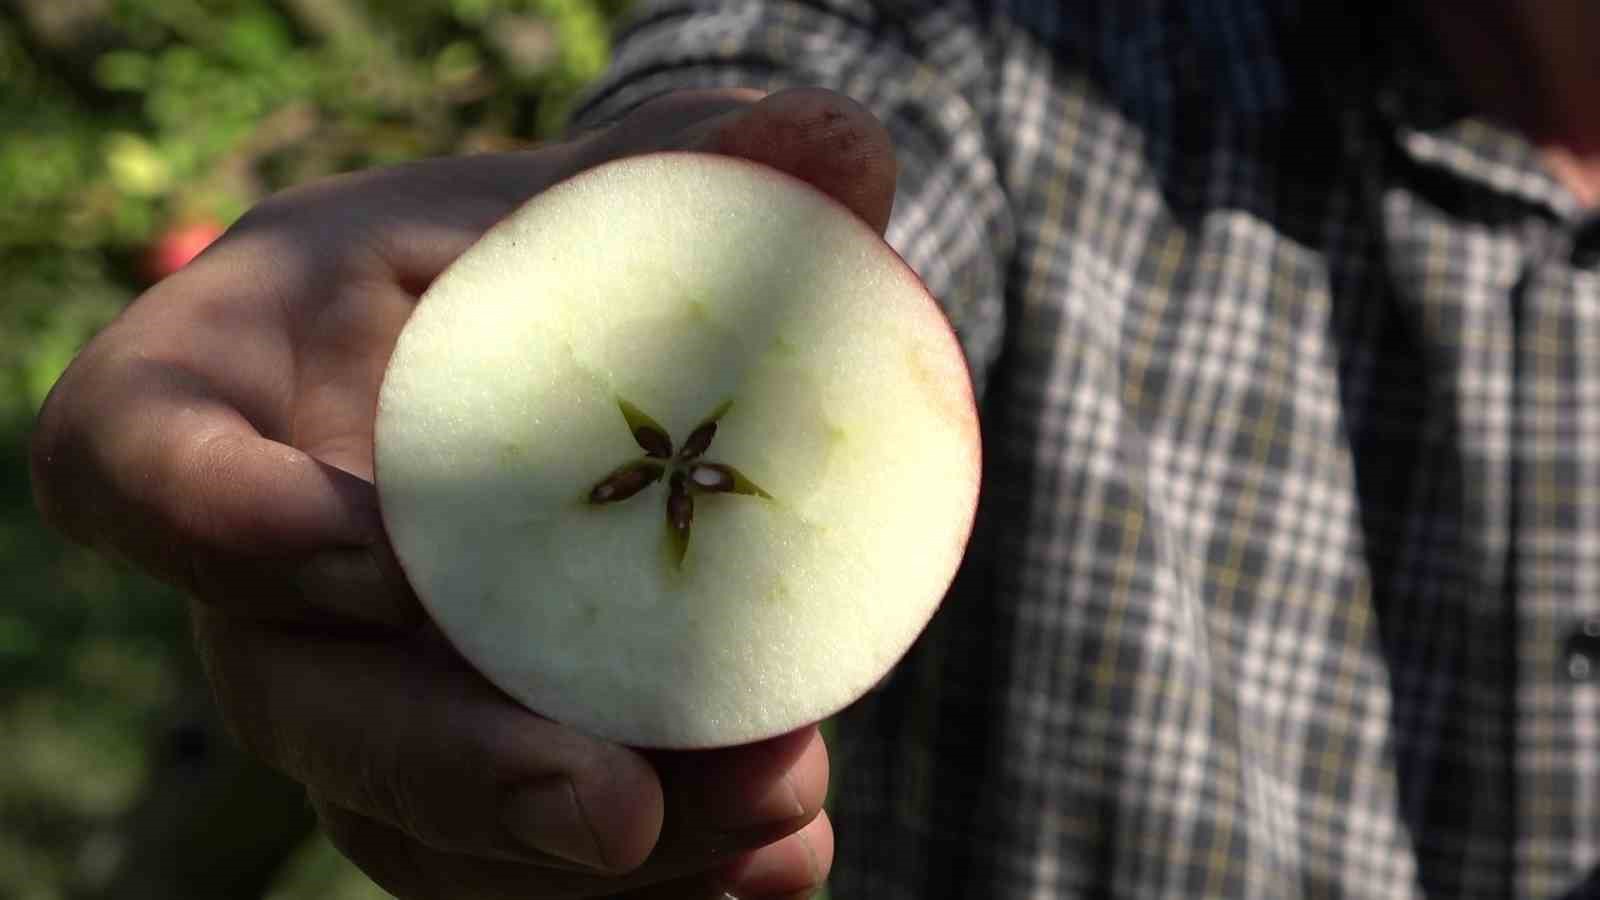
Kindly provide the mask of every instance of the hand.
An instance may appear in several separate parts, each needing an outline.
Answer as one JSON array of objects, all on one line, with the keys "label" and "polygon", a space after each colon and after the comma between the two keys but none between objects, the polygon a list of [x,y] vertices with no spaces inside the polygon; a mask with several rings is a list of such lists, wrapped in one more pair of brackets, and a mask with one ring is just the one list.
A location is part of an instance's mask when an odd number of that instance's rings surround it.
[{"label": "hand", "polygon": [[371,479],[372,421],[378,387],[394,342],[422,288],[494,221],[552,182],[607,159],[653,149],[688,148],[742,155],[789,171],[832,193],[881,230],[893,199],[893,153],[881,126],[849,100],[817,90],[760,95],[728,91],[678,94],[651,103],[610,128],[526,153],[440,160],[335,179],[284,193],[254,209],[200,258],[144,295],[85,349],[51,393],[35,431],[33,470],[39,508],[71,538],[118,554],[189,591],[197,637],[221,710],[246,747],[303,784],[334,842],[378,882],[401,898],[494,898],[633,894],[640,897],[765,896],[807,892],[826,877],[833,837],[821,806],[827,779],[827,754],[814,728],[749,747],[702,753],[646,754],[581,735],[529,712],[504,697],[448,650],[406,587],[383,535]]}]

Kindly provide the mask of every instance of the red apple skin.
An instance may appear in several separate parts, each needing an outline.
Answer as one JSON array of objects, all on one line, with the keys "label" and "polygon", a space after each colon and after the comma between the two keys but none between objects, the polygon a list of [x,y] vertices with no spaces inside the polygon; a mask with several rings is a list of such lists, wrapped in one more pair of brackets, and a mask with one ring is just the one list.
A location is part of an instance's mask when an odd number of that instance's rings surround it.
[{"label": "red apple skin", "polygon": [[[954,584],[976,525],[983,478],[983,442],[974,387],[970,376],[948,386],[953,390],[947,397],[951,409],[966,413],[955,418],[965,419],[972,455],[972,503],[945,557],[936,554],[930,558],[946,567],[945,592]],[[938,333],[949,343],[951,353],[965,357],[953,324],[914,268],[875,229],[842,202],[795,175],[746,158],[715,154],[721,162],[753,167],[774,178],[799,183],[837,209],[843,220],[855,223],[865,241],[880,243],[898,264],[904,277],[920,289],[933,315]],[[874,685],[843,701],[810,723],[793,724],[788,729],[750,736],[744,743],[755,744],[818,725],[843,712],[889,678],[916,643],[942,605],[942,600],[928,612],[928,619],[896,648],[892,658],[896,660]],[[630,744],[637,749],[649,751],[707,751],[725,748],[731,744],[659,744],[646,742]],[[463,662],[476,668],[448,634],[435,627],[434,632]],[[665,157],[705,155],[699,151],[663,150],[646,153],[639,156]],[[395,557],[401,575],[414,585],[405,560]],[[585,177],[591,169],[569,175],[564,181]],[[374,482],[382,480],[374,453]],[[379,519],[384,520],[385,512],[380,493],[378,503]],[[517,703],[511,689],[496,685]]]},{"label": "red apple skin", "polygon": [[147,248],[141,263],[141,272],[151,285],[180,270],[223,234],[224,228],[214,220],[205,219],[192,221],[170,227],[161,233]]}]

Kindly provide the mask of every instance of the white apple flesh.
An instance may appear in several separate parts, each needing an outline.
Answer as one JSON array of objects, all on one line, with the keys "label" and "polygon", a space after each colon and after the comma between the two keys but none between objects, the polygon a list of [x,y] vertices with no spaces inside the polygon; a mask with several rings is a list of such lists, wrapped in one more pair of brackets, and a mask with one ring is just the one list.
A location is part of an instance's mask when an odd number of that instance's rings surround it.
[{"label": "white apple flesh", "polygon": [[[441,631],[490,681],[534,711],[594,735],[643,748],[708,748],[762,740],[825,718],[864,694],[899,661],[937,608],[959,565],[973,522],[980,477],[980,440],[969,374],[949,324],[918,278],[873,230],[843,206],[797,179],[747,161],[705,154],[663,153],[606,163],[546,190],[488,232],[427,289],[398,340],[382,386],[375,429],[375,467],[385,527],[410,582]],[[645,476],[616,476],[639,465]]]}]

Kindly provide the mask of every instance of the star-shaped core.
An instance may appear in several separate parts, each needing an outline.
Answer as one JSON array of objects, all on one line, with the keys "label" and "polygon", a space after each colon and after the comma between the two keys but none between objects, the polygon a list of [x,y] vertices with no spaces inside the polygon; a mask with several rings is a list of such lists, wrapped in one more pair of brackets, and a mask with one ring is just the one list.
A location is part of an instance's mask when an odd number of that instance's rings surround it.
[{"label": "star-shaped core", "polygon": [[596,506],[625,501],[664,477],[668,480],[666,519],[669,542],[676,563],[680,565],[685,557],[694,513],[694,497],[700,494],[731,493],[771,499],[769,495],[730,465],[703,459],[716,434],[718,420],[731,408],[731,401],[723,403],[690,432],[689,436],[677,450],[667,431],[637,407],[619,398],[619,406],[625,422],[644,455],[615,469],[589,491],[588,502]]}]

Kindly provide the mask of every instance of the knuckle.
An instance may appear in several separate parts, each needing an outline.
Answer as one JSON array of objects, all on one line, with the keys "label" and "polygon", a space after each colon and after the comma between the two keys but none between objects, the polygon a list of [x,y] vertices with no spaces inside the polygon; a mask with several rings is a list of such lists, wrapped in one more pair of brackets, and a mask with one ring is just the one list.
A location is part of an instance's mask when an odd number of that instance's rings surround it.
[{"label": "knuckle", "polygon": [[456,897],[437,884],[429,869],[418,860],[414,847],[393,835],[385,833],[381,826],[345,811],[333,809],[324,803],[314,801],[320,823],[331,844],[346,858],[376,883],[401,900],[445,900]]},{"label": "knuckle", "polygon": [[454,843],[429,798],[430,779],[426,767],[411,759],[400,748],[368,739],[351,748],[347,760],[337,766],[350,780],[357,807],[368,811],[410,839],[428,847],[447,848]]},{"label": "knuckle", "polygon": [[49,392],[36,417],[28,448],[29,473],[37,510],[47,525],[75,539],[87,541],[91,536],[84,533],[83,513],[78,508],[93,500],[102,480],[90,431],[98,420],[94,399],[105,392],[105,379],[98,374],[103,367],[98,360],[103,335],[91,342],[71,363]]},{"label": "knuckle", "polygon": [[379,764],[380,773],[371,782],[382,793],[377,802],[387,810],[398,828],[413,839],[431,846],[445,843],[445,838],[428,812],[424,799],[410,768],[392,763]]},{"label": "knuckle", "polygon": [[[259,508],[261,497],[248,496],[255,485],[236,476],[249,468],[247,456],[254,451],[248,437],[223,422],[206,422],[200,412],[177,414],[155,456],[152,496],[145,502],[177,544],[198,555],[234,558],[249,549],[238,545],[238,534],[250,531],[238,513]],[[207,585],[206,571],[194,571],[192,563],[185,574],[200,578],[197,588]],[[196,421],[182,421],[185,416],[195,417]]]},{"label": "knuckle", "polygon": [[60,507],[59,488],[62,478],[63,462],[68,451],[65,441],[59,390],[52,390],[40,412],[29,446],[29,468],[36,509],[45,523],[58,530],[63,530],[64,524]]},{"label": "knuckle", "polygon": [[296,778],[292,760],[283,759],[279,741],[264,712],[270,708],[263,694],[263,687],[246,661],[250,650],[235,632],[237,626],[225,617],[214,613],[196,600],[191,605],[191,616],[194,622],[195,646],[219,716],[230,738],[248,754]]},{"label": "knuckle", "polygon": [[235,238],[276,231],[292,223],[298,217],[299,197],[307,190],[303,186],[279,191],[258,201],[234,221],[227,233]]}]

